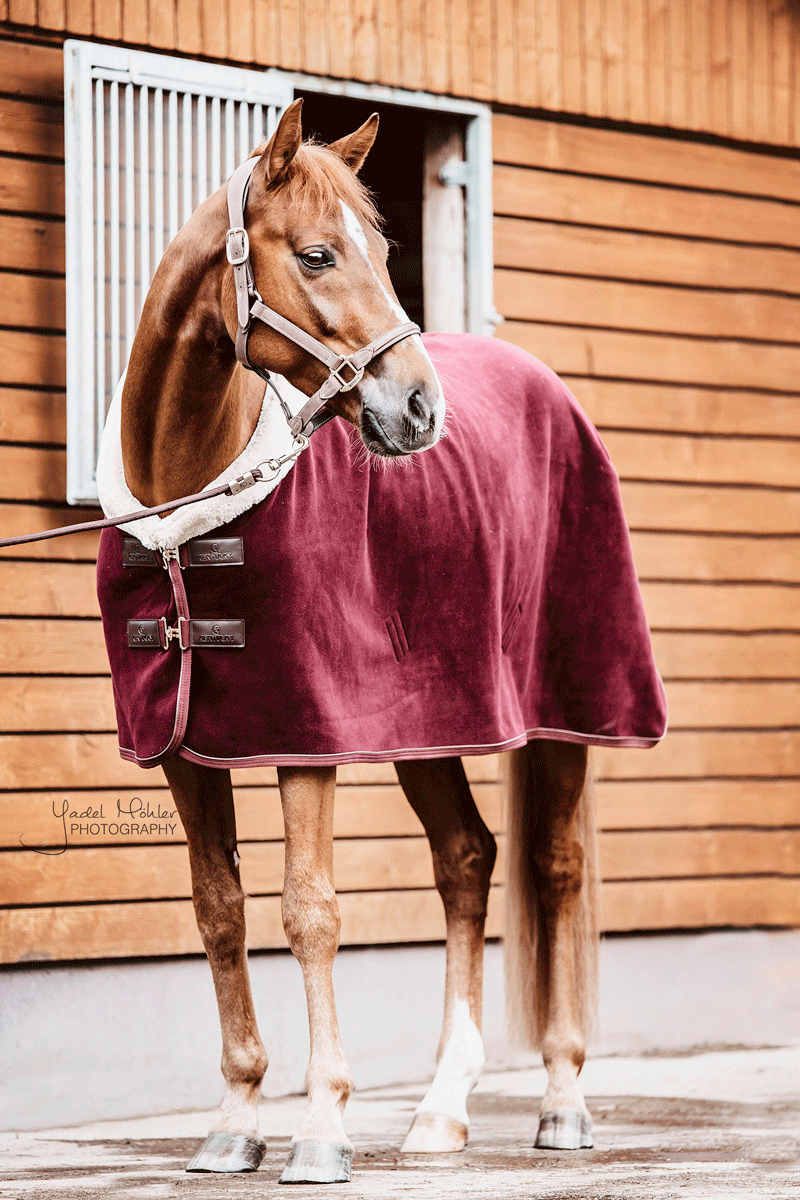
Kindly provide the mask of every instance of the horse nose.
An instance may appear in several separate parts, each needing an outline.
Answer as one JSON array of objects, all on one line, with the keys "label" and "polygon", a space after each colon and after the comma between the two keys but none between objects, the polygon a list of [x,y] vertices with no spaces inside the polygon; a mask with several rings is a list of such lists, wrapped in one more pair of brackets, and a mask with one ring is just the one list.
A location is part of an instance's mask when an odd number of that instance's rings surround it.
[{"label": "horse nose", "polygon": [[419,442],[434,430],[435,422],[435,398],[430,394],[430,390],[420,385],[415,385],[409,391],[406,397],[406,410],[405,419],[408,425],[411,436],[410,440],[415,444]]}]

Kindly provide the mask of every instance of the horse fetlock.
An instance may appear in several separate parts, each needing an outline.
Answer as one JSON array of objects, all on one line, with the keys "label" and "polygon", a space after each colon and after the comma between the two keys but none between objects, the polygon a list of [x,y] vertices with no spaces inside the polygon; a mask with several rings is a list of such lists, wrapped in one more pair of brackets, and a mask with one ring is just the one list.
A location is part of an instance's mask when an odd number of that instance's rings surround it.
[{"label": "horse fetlock", "polygon": [[246,1043],[224,1048],[221,1066],[223,1076],[231,1088],[239,1086],[258,1089],[268,1068],[268,1055],[260,1040],[253,1040]]},{"label": "horse fetlock", "polygon": [[543,1040],[542,1049],[543,1061],[551,1077],[555,1071],[565,1070],[570,1073],[573,1078],[579,1074],[585,1061],[585,1042],[576,1031],[568,1034],[547,1034]]},{"label": "horse fetlock", "polygon": [[354,1081],[346,1067],[332,1071],[314,1067],[309,1069],[306,1079],[306,1086],[310,1104],[316,1106],[343,1109],[352,1094],[354,1087]]}]

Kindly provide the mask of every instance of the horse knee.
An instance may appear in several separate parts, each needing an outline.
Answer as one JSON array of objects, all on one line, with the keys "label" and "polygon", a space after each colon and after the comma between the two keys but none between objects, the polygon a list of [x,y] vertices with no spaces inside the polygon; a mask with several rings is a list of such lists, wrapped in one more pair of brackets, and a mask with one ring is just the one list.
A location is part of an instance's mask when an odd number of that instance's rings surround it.
[{"label": "horse knee", "polygon": [[497,841],[486,826],[477,829],[461,832],[452,838],[443,846],[433,850],[434,873],[436,885],[448,910],[457,916],[485,918],[491,876],[497,856]]},{"label": "horse knee", "polygon": [[282,914],[284,930],[292,952],[299,961],[313,957],[333,958],[338,948],[341,922],[337,900],[333,886],[326,879],[313,882],[305,880],[301,886],[287,880],[284,889],[282,901]]}]

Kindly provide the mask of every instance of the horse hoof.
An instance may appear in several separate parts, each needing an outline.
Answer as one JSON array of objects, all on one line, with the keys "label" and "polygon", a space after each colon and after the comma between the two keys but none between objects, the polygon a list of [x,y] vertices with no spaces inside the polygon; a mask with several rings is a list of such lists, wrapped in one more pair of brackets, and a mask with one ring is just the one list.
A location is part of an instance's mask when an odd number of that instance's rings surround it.
[{"label": "horse hoof", "polygon": [[438,1153],[463,1151],[467,1142],[468,1130],[466,1125],[447,1115],[423,1111],[416,1115],[401,1148],[401,1153]]},{"label": "horse hoof", "polygon": [[328,1183],[349,1182],[351,1178],[351,1165],[353,1152],[351,1148],[319,1140],[300,1140],[292,1145],[290,1156],[279,1181],[282,1184],[309,1183]]},{"label": "horse hoof", "polygon": [[248,1172],[257,1170],[262,1160],[266,1145],[264,1141],[250,1136],[225,1132],[214,1132],[209,1134],[204,1143],[186,1167],[186,1172]]},{"label": "horse hoof", "polygon": [[560,1108],[547,1111],[542,1114],[535,1144],[537,1148],[568,1150],[587,1148],[591,1148],[593,1144],[591,1119],[585,1114],[571,1109]]}]

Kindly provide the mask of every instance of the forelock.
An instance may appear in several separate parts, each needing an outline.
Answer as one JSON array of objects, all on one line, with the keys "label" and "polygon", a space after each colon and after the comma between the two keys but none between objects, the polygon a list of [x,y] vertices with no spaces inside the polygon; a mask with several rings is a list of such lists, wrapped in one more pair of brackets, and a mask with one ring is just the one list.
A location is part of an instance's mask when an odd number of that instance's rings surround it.
[{"label": "forelock", "polygon": [[343,203],[353,211],[359,219],[376,230],[381,230],[383,221],[367,188],[338,154],[313,139],[302,143],[293,159],[286,177],[278,186],[285,195],[292,212],[297,214],[298,218],[321,216],[334,220],[341,220]]}]

